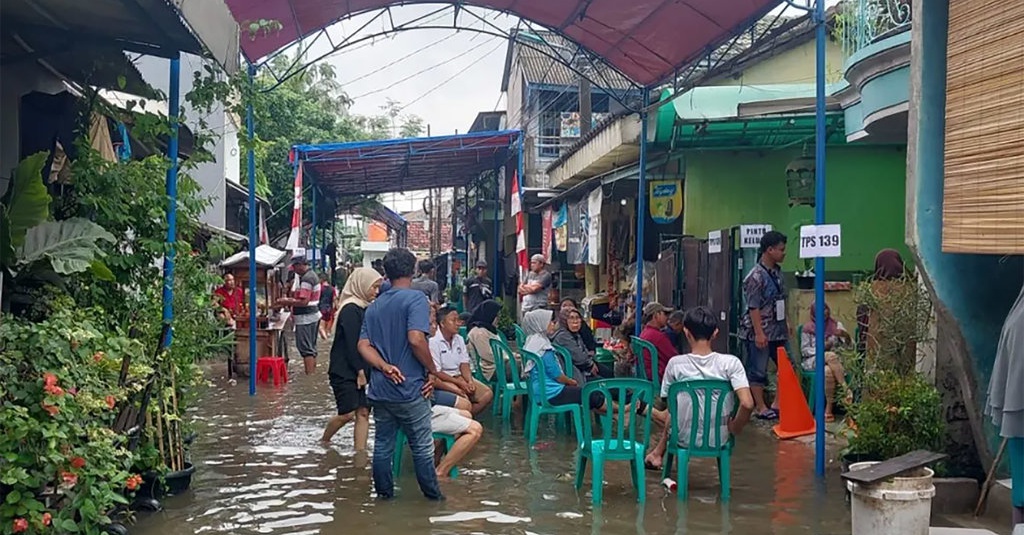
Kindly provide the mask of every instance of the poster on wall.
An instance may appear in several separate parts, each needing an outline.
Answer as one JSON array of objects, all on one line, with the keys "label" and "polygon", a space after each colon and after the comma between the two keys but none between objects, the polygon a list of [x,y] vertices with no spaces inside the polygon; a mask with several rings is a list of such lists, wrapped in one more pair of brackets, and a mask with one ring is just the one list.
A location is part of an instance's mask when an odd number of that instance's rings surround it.
[{"label": "poster on wall", "polygon": [[585,252],[586,230],[585,224],[586,214],[586,208],[583,201],[568,204],[567,245],[568,264],[583,264],[586,260]]},{"label": "poster on wall", "polygon": [[553,224],[554,228],[554,237],[556,249],[561,252],[566,252],[568,243],[568,213],[566,204],[562,203],[559,207],[555,215]]},{"label": "poster on wall", "polygon": [[551,207],[546,207],[542,213],[542,242],[541,251],[544,256],[546,264],[550,264],[552,260],[553,217],[553,211]]},{"label": "poster on wall", "polygon": [[[560,117],[560,137],[576,138],[580,137],[580,117],[578,112],[561,112]],[[592,129],[609,116],[609,113],[592,113],[591,118],[591,127]]]},{"label": "poster on wall", "polygon": [[601,262],[601,212],[603,193],[602,188],[598,187],[591,192],[588,197],[588,263],[592,265],[599,265]]},{"label": "poster on wall", "polygon": [[676,220],[681,214],[683,201],[682,192],[682,183],[674,180],[651,181],[649,193],[649,208],[652,219],[657,223],[661,224],[670,223]]}]

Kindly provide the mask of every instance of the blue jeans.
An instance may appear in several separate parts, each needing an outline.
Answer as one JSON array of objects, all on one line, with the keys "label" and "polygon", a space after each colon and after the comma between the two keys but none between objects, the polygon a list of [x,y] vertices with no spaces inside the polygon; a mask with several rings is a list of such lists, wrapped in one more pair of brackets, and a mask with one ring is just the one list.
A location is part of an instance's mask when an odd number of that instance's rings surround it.
[{"label": "blue jeans", "polygon": [[386,500],[394,497],[393,462],[397,433],[400,428],[405,433],[411,450],[417,479],[422,493],[430,500],[443,500],[434,466],[434,444],[432,436],[431,421],[432,416],[430,402],[423,397],[411,402],[386,402],[370,400],[374,411],[375,431],[375,441],[372,462],[372,474],[377,495]]}]

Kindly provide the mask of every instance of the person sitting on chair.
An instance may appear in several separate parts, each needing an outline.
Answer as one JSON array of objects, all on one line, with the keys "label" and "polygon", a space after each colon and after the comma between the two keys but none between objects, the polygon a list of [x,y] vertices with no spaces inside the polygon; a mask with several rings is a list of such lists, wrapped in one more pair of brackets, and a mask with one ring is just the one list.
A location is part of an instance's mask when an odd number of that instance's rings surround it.
[{"label": "person sitting on chair", "polygon": [[[736,356],[714,352],[711,344],[718,334],[718,323],[713,313],[705,307],[697,307],[686,312],[684,319],[684,334],[692,350],[688,353],[671,358],[667,364],[661,387],[660,399],[656,403],[657,409],[666,409],[669,389],[674,383],[688,380],[717,379],[729,381],[740,403],[739,410],[733,418],[724,421],[721,436],[738,435],[749,420],[754,407],[754,402],[743,365]],[[669,424],[677,426],[680,444],[689,444],[692,410],[689,394],[683,394],[679,396],[677,421]],[[657,445],[646,457],[645,464],[648,468],[656,469],[661,468],[667,445],[670,429],[667,425]],[[733,409],[731,401],[725,404],[724,410],[727,415]]]},{"label": "person sitting on chair", "polygon": [[[471,404],[470,412],[474,415],[478,414],[488,407],[493,397],[491,389],[486,385],[476,380],[472,375],[469,355],[465,343],[458,333],[462,324],[458,310],[449,306],[444,306],[437,313],[438,332],[429,340],[431,354],[436,367],[447,380],[435,383],[435,397],[440,400],[443,393],[449,393],[469,400]],[[448,404],[438,402],[442,405]]]}]

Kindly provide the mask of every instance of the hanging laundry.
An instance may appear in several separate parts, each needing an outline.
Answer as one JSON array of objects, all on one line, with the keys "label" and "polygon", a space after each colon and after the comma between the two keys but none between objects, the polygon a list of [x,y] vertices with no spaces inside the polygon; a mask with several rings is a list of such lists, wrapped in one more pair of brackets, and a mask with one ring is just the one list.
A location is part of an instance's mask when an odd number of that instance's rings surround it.
[{"label": "hanging laundry", "polygon": [[555,248],[561,252],[566,252],[568,245],[568,212],[566,204],[562,203],[555,214],[554,222],[553,224],[554,228]]}]

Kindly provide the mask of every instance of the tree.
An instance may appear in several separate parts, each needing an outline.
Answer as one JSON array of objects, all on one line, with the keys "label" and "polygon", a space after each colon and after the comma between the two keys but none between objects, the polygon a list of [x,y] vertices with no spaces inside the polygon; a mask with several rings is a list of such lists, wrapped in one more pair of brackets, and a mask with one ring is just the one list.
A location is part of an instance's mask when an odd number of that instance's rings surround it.
[{"label": "tree", "polygon": [[[352,100],[346,95],[333,66],[325,63],[310,66],[279,84],[271,73],[284,73],[302,62],[303,58],[279,56],[271,64],[271,68],[262,70],[251,88],[245,75],[240,75],[226,81],[217,80],[213,77],[196,78],[190,102],[209,105],[218,101],[234,101],[233,112],[244,118],[246,104],[253,103],[256,140],[254,144],[257,192],[267,197],[277,215],[268,219],[267,224],[271,236],[283,234],[290,228],[290,210],[278,210],[292,205],[294,170],[288,158],[291,147],[298,144],[316,144],[392,138],[397,133],[403,137],[416,137],[423,133],[423,120],[416,115],[401,115],[402,105],[389,98],[379,115],[361,116],[351,113]],[[325,199],[317,213],[325,219],[330,217],[333,205]],[[244,157],[240,159],[242,181],[247,181],[247,161]],[[311,195],[304,197],[304,213],[311,213]],[[243,137],[240,142],[244,150],[248,148],[248,140]],[[232,99],[231,94],[241,95]]]}]

